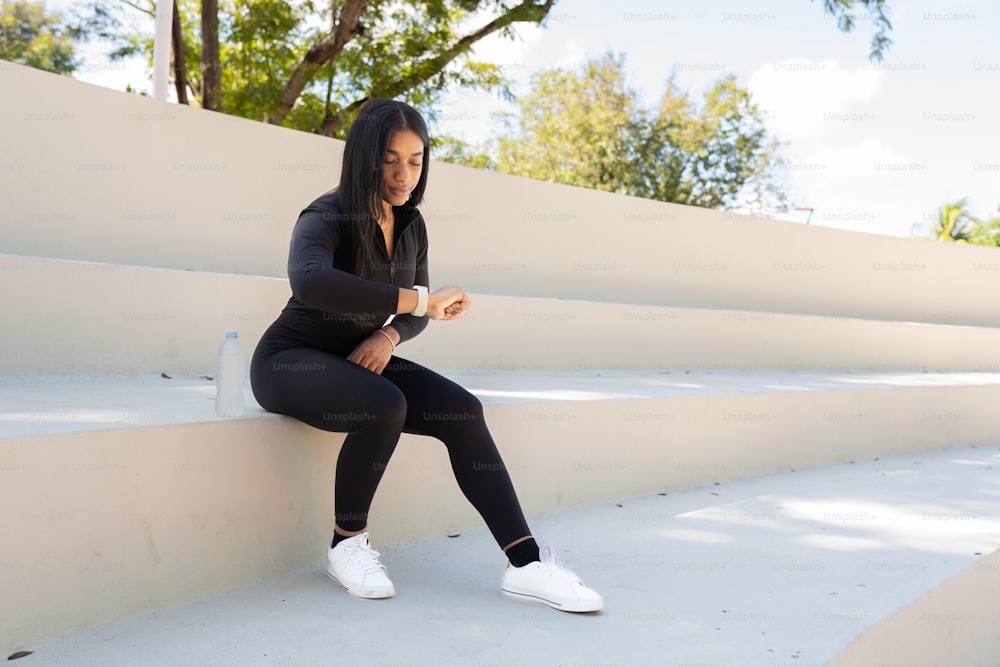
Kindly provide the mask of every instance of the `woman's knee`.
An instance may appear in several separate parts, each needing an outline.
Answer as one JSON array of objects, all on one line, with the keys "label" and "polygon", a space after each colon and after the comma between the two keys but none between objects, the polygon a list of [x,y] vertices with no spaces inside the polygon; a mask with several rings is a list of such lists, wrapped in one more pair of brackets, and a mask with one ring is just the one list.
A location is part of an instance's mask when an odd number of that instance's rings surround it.
[{"label": "woman's knee", "polygon": [[398,424],[401,430],[406,418],[408,407],[407,400],[403,392],[390,383],[385,383],[380,389],[377,399],[369,404],[375,419],[388,421],[394,424]]},{"label": "woman's knee", "polygon": [[483,406],[479,398],[467,390],[463,388],[460,392],[456,392],[456,396],[453,399],[453,408],[470,420],[478,420],[483,418]]},{"label": "woman's knee", "polygon": [[376,387],[357,388],[357,392],[351,400],[339,400],[331,401],[323,416],[324,421],[339,430],[352,431],[360,429],[401,432],[407,415],[407,402],[405,396],[394,386],[389,383],[380,384]]},{"label": "woman's knee", "polygon": [[483,406],[477,397],[464,390],[449,393],[447,399],[436,403],[435,407],[423,409],[420,414],[412,416],[415,422],[419,424],[420,430],[431,436],[447,441],[450,436],[458,436],[464,440],[469,434],[477,433],[485,428]]},{"label": "woman's knee", "polygon": [[431,421],[458,422],[468,422],[482,419],[483,413],[483,405],[477,397],[463,388],[459,387],[434,401],[434,408],[429,410],[425,418]]}]

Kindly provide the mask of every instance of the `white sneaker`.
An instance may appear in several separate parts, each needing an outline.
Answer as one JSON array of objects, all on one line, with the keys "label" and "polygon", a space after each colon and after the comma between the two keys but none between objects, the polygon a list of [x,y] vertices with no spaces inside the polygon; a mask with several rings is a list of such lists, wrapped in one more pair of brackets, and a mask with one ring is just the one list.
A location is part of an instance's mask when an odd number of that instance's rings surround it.
[{"label": "white sneaker", "polygon": [[354,596],[370,599],[387,598],[394,595],[394,587],[387,575],[386,569],[379,560],[379,552],[371,548],[367,531],[340,542],[328,551],[327,575]]},{"label": "white sneaker", "polygon": [[530,563],[521,567],[512,567],[509,562],[502,579],[501,591],[506,596],[527,601],[542,603],[559,610],[573,612],[588,612],[597,611],[603,608],[603,598],[584,584],[577,575],[563,566],[550,547],[544,546],[540,548],[540,561]]}]

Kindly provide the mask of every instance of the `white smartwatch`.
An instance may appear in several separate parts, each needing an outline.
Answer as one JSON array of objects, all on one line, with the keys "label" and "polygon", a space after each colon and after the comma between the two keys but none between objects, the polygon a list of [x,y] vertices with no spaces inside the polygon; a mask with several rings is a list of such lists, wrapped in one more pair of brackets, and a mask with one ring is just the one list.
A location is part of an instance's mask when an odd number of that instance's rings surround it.
[{"label": "white smartwatch", "polygon": [[428,287],[424,286],[416,285],[412,288],[418,291],[418,299],[417,304],[411,314],[418,317],[422,317],[426,314],[428,303]]}]

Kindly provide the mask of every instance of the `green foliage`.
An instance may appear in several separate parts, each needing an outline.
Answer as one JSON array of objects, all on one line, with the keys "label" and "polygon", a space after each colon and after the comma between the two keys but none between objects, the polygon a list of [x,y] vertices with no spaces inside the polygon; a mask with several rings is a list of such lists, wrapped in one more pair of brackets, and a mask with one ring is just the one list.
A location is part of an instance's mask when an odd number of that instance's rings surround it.
[{"label": "green foliage", "polygon": [[969,210],[969,203],[967,197],[945,204],[939,208],[937,218],[931,226],[931,238],[944,242],[953,242],[996,247],[1000,247],[1000,212],[989,220],[982,220],[975,217]]},{"label": "green foliage", "polygon": [[[212,106],[222,112],[343,138],[358,108],[372,96],[394,97],[412,103],[432,118],[444,91],[458,87],[487,91],[511,98],[509,83],[495,64],[474,60],[471,47],[492,32],[513,39],[515,23],[542,24],[557,0],[247,0],[218,0],[219,62],[203,65],[221,73],[220,97]],[[113,43],[113,58],[142,54],[152,61],[152,21],[135,21],[136,16],[154,17],[156,0],[92,0],[80,5],[89,8],[98,35]],[[196,105],[204,100],[200,0],[178,0],[185,74],[181,84]],[[824,11],[836,18],[841,31],[854,29],[856,8],[867,10],[875,27],[871,56],[878,59],[889,44],[886,0],[823,0]],[[720,168],[706,163],[699,168],[716,171]],[[602,181],[612,183],[617,179],[605,173]],[[602,150],[615,150],[608,144]]]},{"label": "green foliage", "polygon": [[488,171],[496,171],[496,163],[489,154],[470,145],[459,139],[441,135],[432,135],[431,140],[431,147],[432,155],[437,159],[445,161]]},{"label": "green foliage", "polygon": [[934,238],[940,241],[953,242],[968,242],[972,235],[972,231],[977,222],[968,210],[968,202],[966,197],[954,202],[943,205],[939,210],[937,218],[932,227],[931,231]]},{"label": "green foliage", "polygon": [[[223,89],[218,110],[227,114],[263,121],[274,112],[285,83],[305,53],[308,41],[316,38],[318,30],[305,27],[312,5],[308,3],[289,3],[282,0],[246,0],[236,3],[220,3],[220,60]],[[200,50],[194,50],[188,65],[189,71],[200,71]],[[192,90],[196,98],[202,99],[201,85]],[[306,106],[315,106],[315,99],[304,100]],[[302,114],[308,119],[316,114]]]},{"label": "green foliage", "polygon": [[992,219],[984,221],[979,221],[973,228],[968,242],[971,244],[995,247],[1000,247],[1000,215],[996,215]]},{"label": "green foliage", "polygon": [[[470,46],[487,34],[504,31],[517,21],[541,22],[556,0],[366,0],[334,0],[286,2],[282,0],[220,0],[218,13],[221,83],[218,111],[313,132],[343,137],[360,105],[371,97],[391,97],[406,100],[433,118],[436,105],[446,89],[456,86],[490,91],[509,96],[508,82],[496,65],[472,59]],[[115,57],[143,54],[152,59],[152,34],[119,21],[123,12],[155,14],[154,0],[95,0],[92,11],[103,26],[102,34],[115,43]],[[201,68],[201,3],[197,0],[178,0],[190,97],[198,104],[203,98]],[[354,23],[346,13],[351,6],[361,12]],[[483,27],[469,31],[468,25],[483,22]]]},{"label": "green foliage", "polygon": [[648,134],[646,156],[668,166],[666,178],[655,166],[651,171],[656,178],[647,178],[655,198],[711,208],[739,206],[760,212],[775,212],[788,206],[780,183],[784,162],[780,159],[780,142],[768,135],[760,110],[753,102],[748,90],[739,86],[734,75],[721,77],[704,96],[704,102],[700,108],[670,80],[658,113]]},{"label": "green foliage", "polygon": [[505,133],[479,148],[456,145],[455,139],[446,141],[435,157],[469,166],[487,168],[536,179],[659,200],[713,208],[742,208],[757,212],[775,212],[788,207],[781,185],[782,165],[779,143],[766,132],[761,115],[746,89],[732,76],[721,77],[698,104],[671,79],[657,108],[643,109],[638,94],[625,81],[623,57],[610,54],[586,62],[579,70],[549,69],[533,75],[530,92],[518,100],[519,114],[499,114]]},{"label": "green foliage", "polygon": [[59,13],[48,13],[43,1],[21,0],[2,0],[0,19],[0,59],[6,60],[60,74],[72,74],[80,64],[75,52],[74,42],[83,36],[83,27],[72,23]]},{"label": "green foliage", "polygon": [[867,11],[871,19],[873,27],[869,59],[882,62],[886,50],[892,45],[892,40],[887,36],[892,27],[888,14],[889,8],[886,0],[823,0],[824,10],[837,20],[838,27],[842,32],[849,33],[853,31],[856,26],[857,21],[854,11],[858,6]]},{"label": "green foliage", "polygon": [[629,152],[638,104],[635,91],[626,88],[620,58],[607,56],[601,60],[590,60],[579,73],[560,69],[541,70],[532,76],[531,92],[517,100],[519,115],[503,114],[499,116],[508,131],[497,142],[497,169],[507,173],[566,184],[625,193],[626,170],[639,156]]}]

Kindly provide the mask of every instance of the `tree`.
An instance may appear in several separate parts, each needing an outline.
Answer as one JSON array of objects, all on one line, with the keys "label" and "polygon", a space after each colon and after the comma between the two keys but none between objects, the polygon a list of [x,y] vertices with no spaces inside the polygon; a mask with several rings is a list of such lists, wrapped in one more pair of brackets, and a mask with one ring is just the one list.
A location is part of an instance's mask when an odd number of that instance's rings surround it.
[{"label": "tree", "polygon": [[700,105],[668,78],[666,91],[656,109],[643,109],[636,91],[626,85],[622,56],[609,54],[590,60],[576,71],[555,68],[537,72],[532,78],[530,93],[518,99],[518,114],[498,114],[505,131],[482,148],[465,147],[450,138],[436,145],[437,157],[445,160],[548,181],[659,200],[714,208],[735,207],[772,212],[787,206],[780,182],[782,165],[779,142],[768,136],[761,115],[746,89],[739,86],[732,75],[717,80]]},{"label": "tree", "polygon": [[931,237],[939,241],[966,243],[973,237],[975,229],[979,223],[971,214],[968,209],[968,201],[966,197],[953,202],[945,204],[939,208],[938,215],[931,228]]},{"label": "tree", "polygon": [[[450,86],[476,87],[508,94],[507,82],[497,66],[471,59],[472,46],[494,32],[511,38],[516,23],[542,23],[557,0],[307,0],[291,3],[280,0],[176,0],[179,18],[175,23],[174,75],[178,87],[204,108],[333,136],[342,136],[360,107],[372,97],[403,98],[430,113],[443,91]],[[93,13],[102,20],[104,36],[115,41],[117,57],[139,54],[152,55],[152,35],[118,29],[117,15],[126,7],[155,15],[154,0],[96,0]],[[184,66],[178,67],[178,52]]]},{"label": "tree", "polygon": [[0,59],[6,60],[60,74],[72,74],[80,63],[76,55],[74,42],[84,36],[84,27],[72,23],[59,13],[47,13],[43,1],[19,0],[2,0],[0,19]]},{"label": "tree", "polygon": [[485,151],[478,147],[473,146],[459,139],[444,135],[435,134],[430,137],[432,153],[437,159],[443,159],[452,163],[488,171],[495,171],[497,166],[495,160]]},{"label": "tree", "polygon": [[1000,215],[997,215],[989,220],[978,222],[973,228],[970,236],[969,243],[979,245],[994,247],[1000,247]]},{"label": "tree", "polygon": [[990,220],[978,221],[974,227],[970,243],[981,245],[996,247],[1000,247],[1000,206],[998,210]]},{"label": "tree", "polygon": [[201,0],[201,50],[200,54],[201,64],[200,70],[202,85],[201,103],[203,108],[213,110],[218,108],[222,87],[218,15],[219,9],[218,0]]},{"label": "tree", "polygon": [[717,80],[704,96],[704,103],[700,108],[670,79],[656,115],[646,129],[641,155],[645,158],[635,192],[640,196],[711,208],[745,208],[758,212],[774,212],[787,208],[787,202],[781,185],[784,163],[780,155],[780,141],[768,135],[761,112],[754,103],[748,90],[738,85],[735,75],[728,75]]},{"label": "tree", "polygon": [[[1000,247],[1000,208],[992,218],[984,220],[976,217],[971,213],[968,198],[962,198],[943,205],[938,209],[937,218],[929,225],[914,225],[911,232],[916,236],[941,241],[995,247]],[[919,229],[929,227],[928,234],[921,234]]]},{"label": "tree", "polygon": [[1000,246],[1000,211],[990,219],[984,220],[978,218],[971,214],[967,198],[963,198],[954,202],[946,204],[940,207],[937,218],[931,227],[931,237],[940,241],[966,243],[977,245],[996,247]]},{"label": "tree", "polygon": [[506,173],[571,185],[621,192],[627,192],[628,170],[640,157],[636,150],[639,110],[636,92],[626,87],[620,57],[608,55],[602,58],[589,60],[578,72],[562,69],[541,70],[532,76],[531,91],[517,100],[518,114],[497,114],[507,132],[496,141],[496,169]]},{"label": "tree", "polygon": [[[173,73],[179,100],[235,115],[333,136],[343,136],[358,108],[370,98],[378,96],[404,98],[432,116],[443,89],[455,86],[493,91],[510,98],[508,82],[496,65],[472,60],[473,46],[494,32],[511,38],[518,23],[543,24],[557,0],[296,0],[175,0]],[[151,61],[152,35],[136,29],[135,21],[118,21],[116,15],[124,11],[155,13],[156,0],[92,0],[88,4],[103,26],[102,35],[115,43],[117,57],[144,53]],[[870,13],[874,27],[871,57],[879,60],[890,42],[887,0],[823,0],[824,11],[836,19],[840,31],[853,31],[858,9]]]}]

